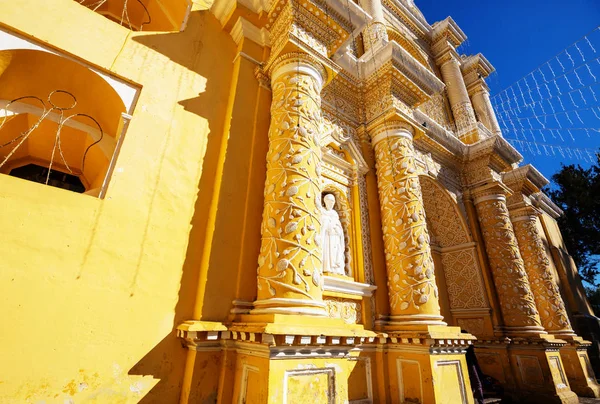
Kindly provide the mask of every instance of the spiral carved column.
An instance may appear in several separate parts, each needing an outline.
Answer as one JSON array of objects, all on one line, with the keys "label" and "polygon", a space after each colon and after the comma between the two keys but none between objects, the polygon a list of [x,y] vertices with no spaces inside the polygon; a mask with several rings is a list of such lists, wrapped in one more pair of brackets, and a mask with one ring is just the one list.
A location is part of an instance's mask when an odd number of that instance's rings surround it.
[{"label": "spiral carved column", "polygon": [[320,128],[322,124],[320,92],[326,75],[321,66],[308,56],[300,53],[285,54],[275,62],[271,71],[272,102],[263,219],[261,229],[262,239],[258,265],[258,290],[253,313],[309,314],[325,315],[325,307],[322,297],[323,282],[322,273],[322,250],[320,237],[321,167]]},{"label": "spiral carved column", "polygon": [[434,265],[429,244],[430,240],[426,224],[422,195],[415,162],[411,128],[395,123],[384,127],[374,133],[372,140],[375,149],[376,165],[386,260],[390,309],[390,324],[399,325],[399,329],[433,325],[443,325],[434,273]]}]

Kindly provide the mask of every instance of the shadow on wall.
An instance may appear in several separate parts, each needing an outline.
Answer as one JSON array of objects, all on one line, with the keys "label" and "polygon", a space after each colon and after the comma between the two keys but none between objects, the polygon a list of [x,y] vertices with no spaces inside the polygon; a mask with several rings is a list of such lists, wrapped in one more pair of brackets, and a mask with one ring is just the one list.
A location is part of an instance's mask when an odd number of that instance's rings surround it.
[{"label": "shadow on wall", "polygon": [[[229,95],[235,45],[228,34],[221,30],[220,24],[208,10],[201,10],[190,13],[186,31],[163,34],[136,34],[132,39],[168,57],[174,62],[189,69],[191,73],[203,76],[207,81],[205,91],[195,98],[179,101],[185,110],[208,120],[210,130],[206,150],[198,150],[198,158],[203,160],[202,173],[198,187],[198,196],[195,204],[185,261],[182,274],[178,299],[175,309],[172,331],[128,371],[130,375],[150,376],[160,381],[138,402],[143,403],[174,403],[179,401],[187,352],[176,336],[176,326],[193,316],[199,280],[200,264],[203,259],[203,248],[208,233],[206,228],[209,211],[214,194],[216,174],[218,170],[218,156],[224,137],[225,106]],[[204,135],[199,127],[198,136]]]}]

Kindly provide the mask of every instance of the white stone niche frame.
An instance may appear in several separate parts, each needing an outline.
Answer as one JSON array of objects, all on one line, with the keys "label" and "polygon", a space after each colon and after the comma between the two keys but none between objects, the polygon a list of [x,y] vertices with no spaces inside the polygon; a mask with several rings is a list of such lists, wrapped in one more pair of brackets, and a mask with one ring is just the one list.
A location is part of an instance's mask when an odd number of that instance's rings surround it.
[{"label": "white stone niche frame", "polygon": [[[127,112],[122,114],[122,120],[121,131],[115,144],[113,150],[112,155],[108,156],[109,160],[109,166],[98,196],[101,199],[105,196],[107,187],[108,181],[113,172],[117,156],[137,102],[141,88],[133,85],[125,81],[111,76],[75,58],[59,52],[51,48],[39,44],[3,28],[0,28],[0,51],[34,50],[56,55],[79,64],[97,75],[107,82],[110,86],[118,95],[122,101]],[[97,129],[74,121],[67,125],[86,132],[92,139],[96,139],[100,136]],[[26,112],[40,115],[41,109],[24,105],[14,105],[18,108],[21,107]],[[11,100],[0,100],[0,111],[4,109],[2,108]],[[101,149],[106,153],[106,145],[100,145]],[[47,116],[51,120],[57,119],[51,115]],[[118,134],[114,134],[116,139]]]}]

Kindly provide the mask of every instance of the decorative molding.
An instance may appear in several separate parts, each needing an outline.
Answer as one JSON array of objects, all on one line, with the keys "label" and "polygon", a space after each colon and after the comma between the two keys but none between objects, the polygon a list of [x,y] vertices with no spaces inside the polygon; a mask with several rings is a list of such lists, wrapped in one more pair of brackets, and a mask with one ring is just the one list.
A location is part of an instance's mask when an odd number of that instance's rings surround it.
[{"label": "decorative molding", "polygon": [[377,286],[356,282],[349,280],[341,278],[336,277],[324,276],[324,291],[335,292],[358,296],[365,297],[371,297],[377,288]]},{"label": "decorative molding", "polygon": [[431,42],[435,44],[442,40],[446,42],[450,45],[455,48],[461,45],[465,41],[467,40],[467,36],[464,33],[456,23],[451,17],[447,17],[447,18],[441,21],[437,22],[432,25],[431,36]]}]

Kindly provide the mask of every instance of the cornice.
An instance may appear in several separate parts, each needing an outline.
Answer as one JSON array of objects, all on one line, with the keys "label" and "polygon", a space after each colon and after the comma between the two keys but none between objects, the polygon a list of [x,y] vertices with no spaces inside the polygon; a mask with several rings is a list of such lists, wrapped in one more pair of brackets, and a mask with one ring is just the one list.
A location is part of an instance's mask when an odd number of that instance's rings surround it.
[{"label": "cornice", "polygon": [[473,56],[463,57],[461,67],[462,72],[470,97],[479,91],[489,91],[489,89],[485,82],[485,80],[491,73],[495,71],[494,67],[489,62],[481,53]]},{"label": "cornice", "polygon": [[557,219],[564,213],[560,207],[553,202],[547,195],[542,192],[539,192],[532,195],[531,198],[534,205],[552,217],[552,218]]},{"label": "cornice", "polygon": [[272,0],[215,0],[210,10],[211,12],[224,27],[227,24],[234,12],[237,6],[240,5],[252,12],[256,14],[260,14],[270,9]]},{"label": "cornice", "polygon": [[503,174],[503,182],[509,186],[515,193],[520,192],[527,196],[540,191],[541,189],[550,182],[536,169],[531,165],[529,164],[524,166],[516,168]]},{"label": "cornice", "polygon": [[[423,112],[416,109],[413,114],[414,119],[422,125],[424,132],[430,140],[425,142],[429,144],[432,141],[438,145],[435,149],[443,148],[447,152],[451,153],[455,158],[462,159],[467,150],[467,146],[461,141],[451,132],[447,130],[432,119]],[[428,151],[434,152],[428,148]]]},{"label": "cornice", "polygon": [[387,12],[422,40],[429,42],[431,27],[424,18],[416,15],[415,12],[398,0],[382,0],[382,4]]},{"label": "cornice", "polygon": [[431,42],[436,43],[442,40],[447,41],[451,46],[455,48],[461,45],[467,38],[465,34],[451,17],[447,17],[447,18],[441,21],[437,22],[432,25],[431,36]]},{"label": "cornice", "polygon": [[503,161],[505,166],[509,167],[513,164],[519,163],[524,157],[509,143],[505,139],[498,135],[479,141],[473,144],[468,145],[467,151],[465,155],[467,161],[472,161],[487,155],[496,155]]},{"label": "cornice", "polygon": [[[394,41],[388,43],[374,55],[366,54],[363,56],[361,66],[362,77],[367,78],[367,82],[377,78],[376,70],[387,63],[391,63],[394,69],[394,73],[398,73],[410,80],[409,89],[415,92],[421,92],[425,94],[429,97],[441,92],[445,86],[443,82],[436,77],[437,76],[420,63],[406,50]],[[412,83],[416,87],[411,86]]]},{"label": "cornice", "polygon": [[462,66],[461,68],[464,75],[474,70],[481,74],[482,78],[486,78],[496,70],[487,59],[480,52],[476,55],[467,56],[462,58]]}]

